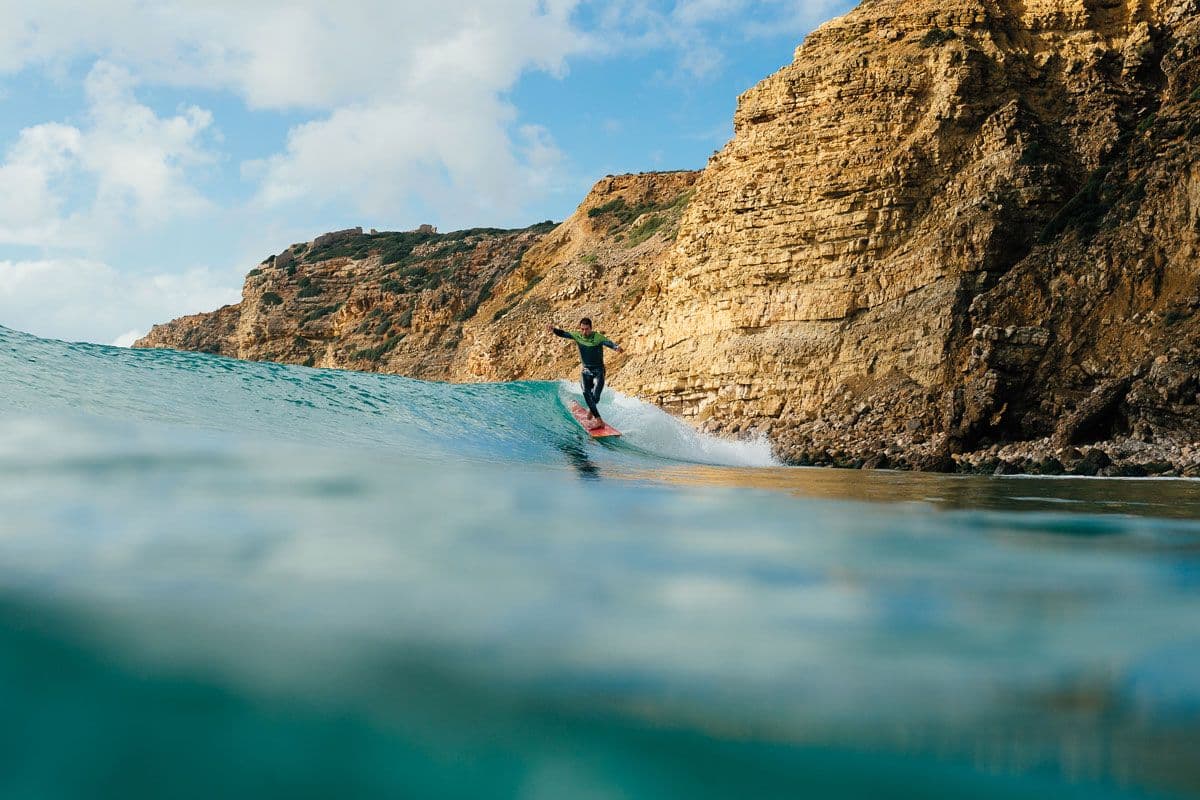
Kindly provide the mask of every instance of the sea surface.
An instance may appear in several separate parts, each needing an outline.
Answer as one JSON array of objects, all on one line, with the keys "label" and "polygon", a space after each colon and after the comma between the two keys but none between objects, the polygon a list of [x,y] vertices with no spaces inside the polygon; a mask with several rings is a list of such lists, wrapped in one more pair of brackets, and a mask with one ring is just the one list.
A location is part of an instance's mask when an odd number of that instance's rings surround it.
[{"label": "sea surface", "polygon": [[73,798],[1070,798],[1200,797],[1200,484],[1194,481],[952,476],[781,468],[764,442],[728,442],[699,435],[652,406],[609,392],[604,417],[626,433],[619,441],[592,442],[566,413],[570,383],[447,385],[395,377],[50,341],[0,327],[0,798]]}]

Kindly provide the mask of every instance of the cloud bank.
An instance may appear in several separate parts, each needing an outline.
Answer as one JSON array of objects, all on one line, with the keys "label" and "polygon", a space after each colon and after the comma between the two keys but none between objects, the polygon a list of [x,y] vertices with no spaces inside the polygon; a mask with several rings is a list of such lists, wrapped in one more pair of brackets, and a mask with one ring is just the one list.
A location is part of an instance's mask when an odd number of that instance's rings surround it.
[{"label": "cloud bank", "polygon": [[[248,231],[287,228],[281,220],[316,219],[410,220],[419,210],[445,226],[529,222],[527,208],[570,183],[570,160],[539,120],[524,119],[509,97],[521,76],[534,71],[563,77],[574,58],[613,59],[635,50],[665,50],[685,80],[700,80],[720,69],[722,43],[767,35],[812,22],[827,11],[828,0],[612,0],[443,0],[437,3],[388,0],[257,0],[175,0],[171,4],[127,0],[0,0],[0,82],[35,73],[66,83],[82,80],[81,112],[0,134],[7,147],[0,155],[0,283],[4,288],[1,324],[21,326],[29,309],[62,296],[50,335],[108,341],[174,314],[210,307],[212,297],[228,298],[237,287],[208,285],[236,272],[236,264],[209,265],[196,274],[195,259],[166,265],[154,280],[110,265],[169,226],[208,225],[215,214],[241,227],[211,234],[252,238]],[[266,156],[234,160],[213,98],[232,98],[250,112],[295,120]],[[241,176],[244,192],[235,200],[204,191],[207,177],[222,170]],[[167,109],[149,99],[158,88],[206,99]],[[116,309],[108,320],[75,301],[98,290]]]}]

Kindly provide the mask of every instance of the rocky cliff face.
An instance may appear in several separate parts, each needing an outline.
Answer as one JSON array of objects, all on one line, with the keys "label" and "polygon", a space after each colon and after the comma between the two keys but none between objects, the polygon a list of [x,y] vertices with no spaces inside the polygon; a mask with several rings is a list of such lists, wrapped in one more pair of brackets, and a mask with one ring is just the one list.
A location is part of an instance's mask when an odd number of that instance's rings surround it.
[{"label": "rocky cliff face", "polygon": [[[650,343],[628,368],[646,378],[635,390],[718,431],[768,431],[783,453],[798,461],[857,463],[867,460],[946,468],[955,454],[1005,441],[1045,440],[1043,449],[1104,439],[1136,452],[1138,442],[1173,442],[1177,453],[1198,438],[1196,388],[1198,276],[1196,178],[1200,153],[1200,31],[1194,2],[870,2],[812,34],[791,64],[739,98],[735,139],[707,165],[681,226],[678,243],[655,277],[656,297],[642,334]],[[1113,382],[1127,387],[1082,427],[1070,421],[1072,414]]]},{"label": "rocky cliff face", "polygon": [[241,303],[154,327],[136,346],[188,349],[247,359],[268,360],[312,366],[388,372],[432,379],[446,379],[460,343],[464,321],[473,317],[494,286],[518,267],[525,252],[555,226],[547,223],[518,231],[476,229],[440,235],[427,228],[405,233],[364,234],[360,228],[326,234],[309,243],[294,245],[248,272]]},{"label": "rocky cliff face", "polygon": [[[800,463],[891,464],[924,468],[1055,469],[1084,459],[1075,448],[1102,443],[1090,464],[1168,461],[1158,468],[1200,468],[1200,47],[1200,4],[1195,0],[949,0],[870,0],[812,34],[787,66],[739,98],[734,138],[700,173],[624,176],[600,182],[574,216],[556,230],[493,234],[472,264],[386,307],[429,322],[424,340],[403,326],[376,333],[363,325],[379,305],[387,264],[369,248],[335,257],[299,254],[295,276],[267,264],[249,278],[242,305],[156,329],[145,343],[458,380],[500,380],[573,374],[572,353],[536,333],[548,320],[567,325],[587,313],[632,352],[611,375],[613,386],[648,398],[712,431],[769,434],[782,455]],[[298,283],[305,277],[322,287],[338,287],[328,322],[313,326]],[[441,258],[430,244],[410,257]],[[382,347],[379,359],[354,358],[356,353]],[[283,301],[264,309],[266,291]]]}]

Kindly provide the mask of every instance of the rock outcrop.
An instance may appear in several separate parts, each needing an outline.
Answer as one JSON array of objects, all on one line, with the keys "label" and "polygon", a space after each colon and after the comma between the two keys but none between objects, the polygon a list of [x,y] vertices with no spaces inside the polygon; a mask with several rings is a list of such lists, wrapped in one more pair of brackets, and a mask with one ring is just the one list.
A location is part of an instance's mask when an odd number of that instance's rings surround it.
[{"label": "rock outcrop", "polygon": [[522,230],[475,229],[440,235],[428,226],[406,233],[365,233],[359,228],[323,234],[310,243],[294,245],[248,272],[240,303],[206,314],[185,317],[153,328],[136,346],[198,350],[237,358],[277,361],[311,366],[388,372],[430,379],[446,379],[461,341],[462,327],[497,285],[520,264],[523,254],[555,226],[545,223]]},{"label": "rock outcrop", "polygon": [[[790,462],[996,471],[1121,470],[1141,461],[1170,470],[1200,472],[1200,20],[1199,0],[872,0],[811,34],[788,66],[739,97],[733,140],[699,173],[624,176],[602,180],[571,219],[554,230],[503,234],[473,268],[453,272],[438,286],[451,312],[419,338],[392,340],[400,328],[349,335],[378,304],[351,301],[378,290],[384,264],[367,250],[340,260],[297,255],[296,277],[338,288],[342,308],[311,338],[300,329],[299,293],[268,264],[237,306],[157,329],[145,343],[458,380],[502,380],[572,374],[571,353],[530,332],[552,320],[565,324],[587,313],[630,350],[610,381],[718,433],[767,435]],[[411,351],[435,346],[434,341],[459,341],[434,360]],[[380,348],[387,358],[354,359],[357,349]],[[273,290],[283,302],[265,309],[263,298]]]}]

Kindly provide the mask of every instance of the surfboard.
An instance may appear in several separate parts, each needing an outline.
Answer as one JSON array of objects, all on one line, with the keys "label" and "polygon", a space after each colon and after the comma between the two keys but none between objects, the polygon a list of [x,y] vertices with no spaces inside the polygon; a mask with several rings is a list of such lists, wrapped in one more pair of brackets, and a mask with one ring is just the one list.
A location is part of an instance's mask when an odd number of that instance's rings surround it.
[{"label": "surfboard", "polygon": [[606,423],[596,428],[588,428],[587,421],[588,410],[578,403],[573,401],[570,406],[569,411],[576,420],[592,438],[599,438],[621,436],[620,432]]}]

